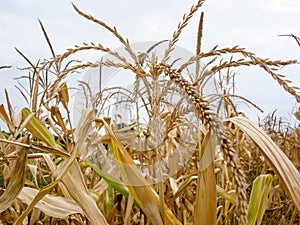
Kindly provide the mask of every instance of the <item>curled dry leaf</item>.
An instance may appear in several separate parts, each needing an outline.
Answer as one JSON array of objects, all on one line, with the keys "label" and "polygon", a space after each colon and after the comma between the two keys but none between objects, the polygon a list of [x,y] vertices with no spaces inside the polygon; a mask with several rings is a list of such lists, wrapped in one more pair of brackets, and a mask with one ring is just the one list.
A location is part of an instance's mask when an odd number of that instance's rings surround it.
[{"label": "curled dry leaf", "polygon": [[[101,212],[97,206],[94,200],[88,191],[79,166],[76,158],[80,150],[77,146],[71,151],[72,153],[69,158],[62,163],[60,167],[56,168],[54,164],[49,167],[55,170],[54,177],[55,181],[39,190],[38,194],[32,200],[27,208],[14,224],[18,225],[23,223],[22,222],[33,208],[37,205],[36,204],[58,184],[62,181],[64,183],[67,190],[69,194],[80,207],[92,225],[103,224],[108,224],[106,220]],[[58,146],[53,138],[51,134],[41,122],[39,119],[33,116],[26,125],[26,128],[33,133],[47,144],[53,147]],[[22,111],[25,116],[29,116],[30,112],[27,108]],[[88,118],[84,118],[80,121],[84,121],[86,125],[92,121]]]},{"label": "curled dry leaf", "polygon": [[[21,148],[19,152],[19,155],[12,168],[11,173],[11,178],[8,187],[0,197],[0,212],[2,212],[8,208],[9,207],[10,207],[13,202],[18,195],[24,185],[25,181],[25,169],[27,157],[28,152],[26,148]],[[27,142],[29,142],[28,137],[21,139]]]},{"label": "curled dry leaf", "polygon": [[276,173],[280,178],[283,184],[298,210],[300,213],[300,174],[298,170],[284,153],[268,135],[261,129],[247,118],[240,116],[238,117],[229,118],[228,121],[232,122],[237,126],[253,140],[259,148],[259,149]]},{"label": "curled dry leaf", "polygon": [[[65,197],[55,196],[50,194],[46,194],[35,206],[35,208],[40,210],[46,214],[47,215],[57,218],[65,218],[70,215],[78,213],[83,214],[82,210],[73,200],[64,198]],[[20,200],[24,203],[28,205],[30,204],[39,191],[33,188],[28,187],[24,187],[17,197]]]},{"label": "curled dry leaf", "polygon": [[0,119],[2,119],[6,124],[10,132],[13,133],[15,130],[15,126],[12,119],[10,118],[9,117],[5,109],[3,104],[1,104],[0,107]]},{"label": "curled dry leaf", "polygon": [[69,193],[76,203],[80,206],[92,225],[97,225],[99,224],[108,225],[108,223],[105,218],[101,211],[99,209],[95,201],[92,197],[87,188],[81,171],[77,161],[75,161],[73,166],[70,168],[69,173],[68,173],[63,177],[62,181],[65,185]]},{"label": "curled dry leaf", "polygon": [[61,102],[66,110],[68,110],[68,106],[69,100],[68,90],[66,82],[64,82],[60,84],[58,92],[59,97]]},{"label": "curled dry leaf", "polygon": [[66,132],[67,128],[66,130],[66,126],[62,115],[60,111],[59,107],[55,106],[52,106],[51,109],[51,116],[53,120],[57,124],[61,127],[64,132]]}]

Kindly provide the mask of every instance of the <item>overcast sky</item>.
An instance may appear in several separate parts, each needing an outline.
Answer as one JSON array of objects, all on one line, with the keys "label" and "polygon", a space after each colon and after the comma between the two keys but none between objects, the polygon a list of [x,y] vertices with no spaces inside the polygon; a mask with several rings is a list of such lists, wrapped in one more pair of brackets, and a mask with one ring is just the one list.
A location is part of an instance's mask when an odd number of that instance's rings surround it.
[{"label": "overcast sky", "polygon": [[[15,70],[15,68],[29,66],[15,50],[14,46],[18,48],[34,63],[39,59],[51,57],[50,52],[38,23],[38,18],[42,21],[57,54],[62,53],[66,48],[85,42],[101,43],[112,48],[116,48],[120,46],[116,39],[108,32],[102,28],[78,15],[71,6],[71,1],[51,0],[0,0],[0,66],[11,64],[14,68],[0,70],[0,103],[4,102],[4,88],[8,88],[12,99],[16,106],[20,107],[20,101],[13,86],[17,83],[11,79],[25,73]],[[221,47],[228,47],[238,45],[245,48],[260,57],[265,58],[286,60],[300,58],[300,49],[292,38],[286,37],[278,37],[279,34],[291,34],[300,35],[300,0],[207,0],[202,9],[205,13],[203,45],[202,50],[207,51],[217,44]],[[147,1],[129,0],[125,1],[117,0],[103,1],[105,0],[84,1],[74,0],[73,3],[84,12],[104,21],[108,24],[117,27],[120,33],[132,42],[147,41],[157,41],[171,38],[172,34],[181,20],[182,16],[197,0],[155,0]],[[288,116],[295,104],[295,100],[288,94],[267,74],[259,69],[237,69],[237,89],[240,94],[262,107],[267,113],[279,108],[279,115]],[[200,10],[198,14],[192,19],[180,38],[179,45],[193,52],[195,48],[195,42]],[[296,86],[300,86],[300,65],[285,67],[281,72],[294,82]],[[101,56],[88,55],[84,56],[90,60],[97,60]]]}]

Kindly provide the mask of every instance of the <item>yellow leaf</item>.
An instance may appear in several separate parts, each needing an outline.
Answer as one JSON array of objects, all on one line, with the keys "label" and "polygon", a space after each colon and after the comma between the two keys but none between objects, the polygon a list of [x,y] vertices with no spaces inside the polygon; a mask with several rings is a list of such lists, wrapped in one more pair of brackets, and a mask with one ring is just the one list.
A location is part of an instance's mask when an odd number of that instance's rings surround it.
[{"label": "yellow leaf", "polygon": [[198,175],[196,195],[196,200],[194,208],[194,225],[207,225],[216,224],[217,214],[217,196],[215,174],[214,169],[213,157],[206,157],[207,152],[211,153],[209,155],[214,155],[216,148],[216,143],[215,138],[211,136],[210,131],[205,137],[203,141],[202,145],[200,149],[200,153],[201,163],[205,164],[204,169],[198,171]]}]

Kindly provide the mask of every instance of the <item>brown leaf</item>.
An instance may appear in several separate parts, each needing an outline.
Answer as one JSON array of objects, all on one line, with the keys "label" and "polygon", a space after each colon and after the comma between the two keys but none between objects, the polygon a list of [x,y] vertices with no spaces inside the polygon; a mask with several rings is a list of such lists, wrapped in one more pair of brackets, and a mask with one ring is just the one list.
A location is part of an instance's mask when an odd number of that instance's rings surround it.
[{"label": "brown leaf", "polygon": [[59,109],[60,108],[56,106],[52,106],[51,109],[51,116],[54,121],[61,127],[64,132],[66,132],[66,128],[65,123]]},{"label": "brown leaf", "polygon": [[59,97],[61,102],[66,110],[68,110],[68,106],[69,100],[68,90],[66,82],[64,82],[61,84],[60,85],[58,92]]},{"label": "brown leaf", "polygon": [[[19,151],[19,155],[12,168],[11,174],[11,178],[8,186],[4,193],[0,196],[0,212],[2,212],[8,208],[13,202],[18,195],[22,188],[25,182],[25,169],[27,157],[28,152],[26,148],[21,148]],[[22,139],[28,143],[29,141],[28,137],[24,137],[26,138]]]},{"label": "brown leaf", "polygon": [[0,118],[5,122],[8,127],[9,131],[12,133],[14,133],[15,129],[15,127],[13,122],[6,112],[6,111],[2,103],[0,106]]}]

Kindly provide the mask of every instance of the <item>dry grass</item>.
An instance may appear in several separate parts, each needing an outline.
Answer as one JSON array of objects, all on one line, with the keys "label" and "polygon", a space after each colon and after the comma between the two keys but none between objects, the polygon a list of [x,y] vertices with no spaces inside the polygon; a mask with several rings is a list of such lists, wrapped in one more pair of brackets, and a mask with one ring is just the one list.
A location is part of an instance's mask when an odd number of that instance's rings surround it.
[{"label": "dry grass", "polygon": [[[247,220],[253,221],[252,214],[260,215],[263,224],[299,224],[300,197],[298,140],[299,129],[287,128],[273,116],[266,118],[260,128],[237,112],[233,99],[238,97],[256,107],[255,103],[230,91],[228,85],[234,77],[230,71],[242,66],[259,66],[300,103],[297,90],[285,76],[277,73],[278,68],[296,63],[294,60],[286,61],[263,59],[239,46],[221,48],[217,46],[206,52],[201,52],[204,12],[200,15],[195,55],[177,67],[171,57],[182,32],[204,2],[199,0],[182,19],[170,40],[161,59],[155,53],[154,49],[165,41],[159,42],[143,53],[138,53],[133,50],[129,41],[120,34],[116,29],[73,6],[78,14],[104,28],[119,40],[130,58],[100,44],[86,43],[70,48],[60,55],[56,54],[41,21],[40,25],[52,54],[52,58],[35,64],[17,50],[30,66],[28,76],[20,78],[18,89],[28,104],[28,108],[23,108],[20,113],[15,114],[6,91],[6,106],[0,105],[0,118],[7,126],[7,131],[0,132],[0,221],[4,224],[190,224],[247,224]],[[83,81],[79,85],[83,91],[87,110],[83,111],[76,127],[71,123],[69,89],[66,77],[91,67],[114,67],[130,71],[135,78],[134,89],[100,87],[94,96],[88,83]],[[114,118],[107,118],[105,113],[115,105],[131,106],[136,120],[130,124],[115,123]],[[70,56],[75,57],[78,52],[94,50],[107,53],[114,59],[91,62],[69,61]],[[269,188],[258,186],[266,191],[262,194],[252,189],[253,181],[261,179],[263,174],[271,174],[274,179]],[[205,95],[203,91],[208,80],[213,78],[220,79],[217,84],[222,94]],[[259,196],[269,203],[258,208],[248,208],[249,200]],[[141,121],[142,109],[147,116],[148,122]],[[28,81],[28,85],[21,83],[24,79]]]}]

